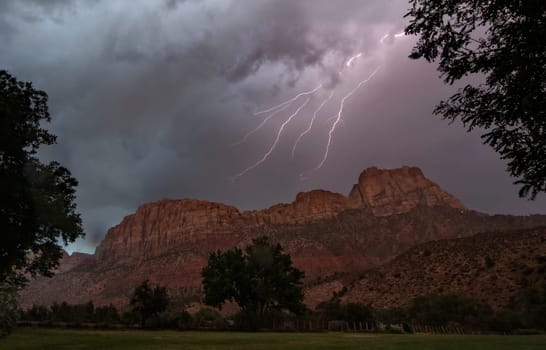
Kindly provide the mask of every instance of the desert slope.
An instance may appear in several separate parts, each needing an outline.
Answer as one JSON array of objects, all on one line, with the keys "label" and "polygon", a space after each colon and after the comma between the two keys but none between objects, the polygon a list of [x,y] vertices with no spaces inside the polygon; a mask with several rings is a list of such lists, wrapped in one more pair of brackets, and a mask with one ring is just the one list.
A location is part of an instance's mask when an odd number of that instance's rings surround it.
[{"label": "desert slope", "polygon": [[403,306],[417,296],[432,293],[454,293],[471,297],[486,302],[495,308],[507,307],[511,296],[519,290],[530,286],[546,290],[546,227],[541,228],[501,232],[497,231],[482,233],[469,237],[429,242],[412,248],[384,266],[366,271],[355,281],[349,285],[343,299],[347,301],[355,301],[370,304],[377,308]]}]

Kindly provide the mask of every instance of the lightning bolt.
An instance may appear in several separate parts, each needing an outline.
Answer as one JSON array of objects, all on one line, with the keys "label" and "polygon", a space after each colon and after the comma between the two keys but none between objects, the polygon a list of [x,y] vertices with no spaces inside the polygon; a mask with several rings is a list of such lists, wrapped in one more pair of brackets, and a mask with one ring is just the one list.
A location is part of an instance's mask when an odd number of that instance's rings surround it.
[{"label": "lightning bolt", "polygon": [[[343,120],[343,115],[345,103],[356,91],[374,77],[381,67],[379,65],[367,78],[361,81],[351,90],[339,100],[339,108],[336,114],[326,120],[326,124],[333,120],[329,128],[327,141],[323,156],[319,164],[310,171],[315,171],[321,168],[325,163],[328,158],[334,134],[338,126]],[[246,134],[236,145],[243,143],[253,134],[262,128],[272,118],[292,106],[300,97],[312,95],[325,86],[320,80],[318,84],[314,89],[298,93],[298,94],[291,98],[272,107],[254,112],[253,115],[258,116],[264,114],[268,114],[262,122],[257,127]],[[310,96],[282,124],[278,130],[274,141],[266,153],[259,160],[236,175],[232,178],[232,182],[265,162],[276,148],[284,131],[285,127],[289,124],[310,101],[312,97]],[[291,152],[293,158],[297,147],[305,135],[309,134],[313,127],[320,111],[324,110],[323,109],[334,96],[335,90],[332,90],[327,98],[323,99],[320,104],[314,111],[313,115],[306,129],[300,133],[296,139]],[[337,73],[341,76],[354,65],[355,60],[363,56],[363,52],[359,52],[348,58]],[[383,45],[388,38],[401,38],[405,36],[405,32],[400,32],[393,34],[388,33],[379,38],[379,43]],[[304,172],[299,176],[304,178]]]},{"label": "lightning bolt", "polygon": [[332,126],[329,131],[327,144],[325,152],[322,160],[317,167],[312,170],[317,170],[321,168],[327,159],[328,157],[332,139],[332,136],[335,131],[337,126],[341,120],[343,112],[345,101],[355,93],[359,88],[370,80],[377,73],[381,66],[379,66],[364,80],[363,80],[352,90],[348,93],[342,98],[340,103],[340,107],[337,114],[336,113],[336,118]]},{"label": "lightning bolt", "polygon": [[267,113],[273,112],[265,118],[257,127],[246,134],[241,140],[237,142],[232,144],[232,146],[236,146],[241,144],[245,142],[250,136],[259,130],[272,118],[279,113],[285,110],[291,106],[299,97],[313,94],[318,91],[322,87],[322,83],[318,83],[320,84],[312,90],[306,91],[298,94],[292,98],[268,109],[256,112],[252,115],[256,116]]},{"label": "lightning bolt", "polygon": [[307,98],[307,100],[297,108],[295,112],[289,116],[287,120],[282,124],[278,131],[275,139],[272,145],[268,151],[264,155],[264,156],[255,163],[234,176],[231,181],[234,181],[245,174],[249,171],[255,168],[267,160],[276,147],[279,141],[281,135],[286,125],[290,123],[293,118],[298,115],[301,110],[307,105],[311,98]]},{"label": "lightning bolt", "polygon": [[337,118],[337,114],[334,114],[334,115],[328,118],[324,121],[324,124],[328,124],[331,120],[333,120]]},{"label": "lightning bolt", "polygon": [[322,87],[322,83],[318,83],[320,84],[312,90],[303,92],[298,94],[292,98],[277,105],[270,108],[253,113],[254,117],[262,114],[268,113],[284,106],[288,105],[288,106],[299,98],[299,97],[313,94],[317,91]]},{"label": "lightning bolt", "polygon": [[272,118],[279,113],[285,110],[291,106],[293,101],[291,103],[287,104],[286,104],[280,108],[279,108],[266,117],[257,127],[249,132],[239,141],[233,144],[232,145],[232,146],[236,146],[243,143],[253,134],[259,130]]},{"label": "lightning bolt", "polygon": [[333,96],[334,95],[334,91],[332,90],[329,96],[325,99],[322,102],[316,110],[314,111],[313,116],[306,130],[305,130],[298,136],[292,149],[292,157],[294,157],[295,151],[299,142],[303,136],[305,136],[311,129],[313,125],[318,113],[324,106]]},{"label": "lightning bolt", "polygon": [[363,53],[361,52],[349,58],[346,63],[346,67],[351,67],[353,61],[356,59],[361,57]]},{"label": "lightning bolt", "polygon": [[[385,40],[391,36],[391,34],[388,33],[384,35],[380,38],[380,44],[384,45]],[[405,36],[405,32],[401,32],[397,33],[393,34],[392,33],[392,37],[396,38],[400,38]]]}]

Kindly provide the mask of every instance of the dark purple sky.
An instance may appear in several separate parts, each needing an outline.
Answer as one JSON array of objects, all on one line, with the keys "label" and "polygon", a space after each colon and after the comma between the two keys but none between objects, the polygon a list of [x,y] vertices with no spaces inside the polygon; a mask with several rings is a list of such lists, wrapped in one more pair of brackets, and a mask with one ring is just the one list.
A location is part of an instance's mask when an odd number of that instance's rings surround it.
[{"label": "dark purple sky", "polygon": [[[362,169],[372,166],[393,168],[405,165],[420,166],[428,177],[462,200],[467,207],[489,213],[546,213],[546,199],[543,194],[534,202],[519,198],[502,160],[488,147],[481,144],[479,130],[468,134],[458,122],[452,125],[430,114],[434,105],[457,89],[443,84],[434,64],[407,59],[415,38],[393,35],[403,31],[407,0],[300,0],[250,1],[232,0],[126,0],[1,0],[0,5],[0,67],[46,91],[50,95],[51,131],[58,136],[58,145],[43,150],[43,160],[60,160],[80,182],[77,201],[88,237],[69,248],[91,252],[108,229],[141,204],[163,198],[196,198],[227,203],[242,209],[256,209],[293,200],[297,192],[320,188],[347,194]],[[252,113],[278,104],[322,84],[314,94],[302,96],[270,119],[261,129],[248,137],[244,143],[236,144],[250,131],[256,128],[269,114],[256,116]],[[233,181],[233,177],[262,159],[273,145],[280,127],[309,98],[309,102],[286,125],[266,160]],[[301,138],[292,158],[292,150],[297,137],[307,128],[314,112],[333,91],[332,97],[322,106],[309,133]],[[377,73],[345,100],[340,120],[336,122],[342,99],[378,68]],[[320,169],[313,170],[323,160],[329,132],[334,125],[328,156]],[[347,66],[349,57],[362,53]]]}]

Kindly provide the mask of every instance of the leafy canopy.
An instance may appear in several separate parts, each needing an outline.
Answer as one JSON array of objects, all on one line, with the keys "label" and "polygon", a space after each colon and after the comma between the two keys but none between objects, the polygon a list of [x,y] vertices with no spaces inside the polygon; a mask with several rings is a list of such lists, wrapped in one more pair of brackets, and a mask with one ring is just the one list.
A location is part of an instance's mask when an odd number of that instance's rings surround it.
[{"label": "leafy canopy", "polygon": [[81,226],[81,220],[74,203],[77,183],[68,170],[55,161],[45,164],[39,161],[36,154],[41,145],[50,145],[55,143],[56,137],[41,126],[50,120],[47,103],[48,98],[45,92],[34,89],[31,83],[19,81],[5,71],[0,71],[0,197],[2,201],[0,208],[0,283],[24,284],[26,274],[50,276],[62,254],[60,243],[67,244],[84,235]]},{"label": "leafy canopy", "polygon": [[459,118],[469,131],[477,127],[487,130],[482,136],[484,143],[493,147],[508,163],[508,170],[512,176],[519,178],[515,183],[521,185],[520,196],[530,196],[533,200],[539,192],[546,192],[546,0],[410,0],[412,7],[406,15],[411,18],[405,33],[419,35],[419,39],[410,57],[415,58],[423,57],[429,62],[439,60],[439,70],[446,82],[450,84],[470,74],[478,74],[484,77],[484,83],[467,85],[446,101],[442,101],[433,112],[453,122]]},{"label": "leafy canopy", "polygon": [[205,303],[215,307],[220,307],[227,301],[233,301],[237,303],[243,312],[261,317],[274,311],[287,310],[298,314],[304,311],[302,286],[303,272],[292,266],[291,256],[284,253],[280,244],[271,244],[266,236],[255,240],[243,250],[236,248],[223,252],[219,251],[212,253],[209,257],[207,266],[202,270],[203,284],[205,295]]}]

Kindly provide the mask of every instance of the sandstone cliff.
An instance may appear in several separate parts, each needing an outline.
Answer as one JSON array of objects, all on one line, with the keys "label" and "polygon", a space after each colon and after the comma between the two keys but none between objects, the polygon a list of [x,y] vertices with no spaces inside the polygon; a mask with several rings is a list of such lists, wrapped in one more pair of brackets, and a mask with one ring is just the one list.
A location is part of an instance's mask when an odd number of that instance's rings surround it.
[{"label": "sandstone cliff", "polygon": [[[426,178],[418,168],[404,167],[399,169],[385,170],[371,168],[364,171],[348,197],[335,193],[319,190],[298,194],[294,202],[287,204],[279,204],[263,210],[241,212],[233,206],[190,199],[178,200],[164,200],[143,205],[135,213],[124,218],[120,224],[110,229],[92,257],[64,258],[58,272],[53,279],[38,279],[32,282],[22,294],[23,304],[28,305],[34,303],[48,304],[54,301],[77,303],[93,300],[97,304],[111,303],[125,305],[133,288],[144,279],[168,286],[170,293],[182,302],[199,298],[201,284],[200,273],[210,251],[245,245],[253,238],[265,235],[282,244],[291,255],[296,266],[305,270],[307,286],[318,285],[316,280],[341,274],[350,276],[386,262],[414,245],[433,240],[468,236],[485,230],[530,227],[546,224],[546,216],[521,217],[505,216],[490,216],[465,209],[459,201]],[[330,297],[332,288],[321,288],[309,293],[307,300],[310,305]]]}]

